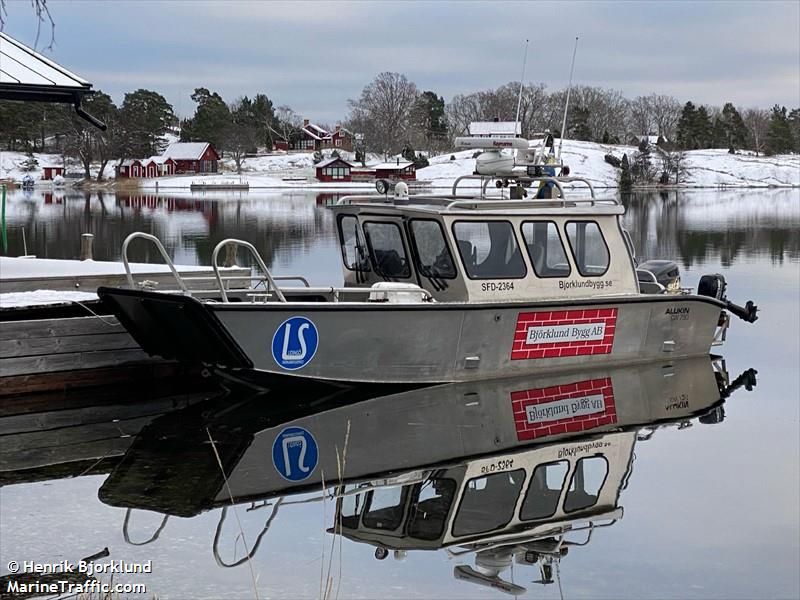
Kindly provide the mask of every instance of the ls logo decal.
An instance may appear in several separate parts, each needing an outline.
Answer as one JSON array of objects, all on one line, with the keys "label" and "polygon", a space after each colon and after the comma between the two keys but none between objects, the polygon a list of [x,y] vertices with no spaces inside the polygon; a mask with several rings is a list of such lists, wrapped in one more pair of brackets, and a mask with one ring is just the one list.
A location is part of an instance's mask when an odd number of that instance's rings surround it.
[{"label": "ls logo decal", "polygon": [[294,370],[302,368],[312,360],[317,350],[319,338],[316,326],[308,318],[296,316],[286,320],[277,328],[272,341],[272,355],[277,364],[285,370]]},{"label": "ls logo decal", "polygon": [[318,448],[315,440],[309,431],[300,427],[287,427],[281,431],[274,441],[272,451],[272,457],[275,468],[284,479],[295,482],[301,481],[309,477],[317,465],[318,461]]}]

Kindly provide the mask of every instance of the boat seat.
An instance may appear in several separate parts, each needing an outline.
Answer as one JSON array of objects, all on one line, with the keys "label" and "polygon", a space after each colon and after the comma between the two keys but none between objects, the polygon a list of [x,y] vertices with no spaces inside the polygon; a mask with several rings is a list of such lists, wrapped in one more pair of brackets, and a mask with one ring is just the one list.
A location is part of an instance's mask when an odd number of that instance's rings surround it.
[{"label": "boat seat", "polygon": [[465,264],[466,269],[470,272],[473,271],[477,263],[477,253],[472,243],[467,240],[458,240],[459,251]]}]

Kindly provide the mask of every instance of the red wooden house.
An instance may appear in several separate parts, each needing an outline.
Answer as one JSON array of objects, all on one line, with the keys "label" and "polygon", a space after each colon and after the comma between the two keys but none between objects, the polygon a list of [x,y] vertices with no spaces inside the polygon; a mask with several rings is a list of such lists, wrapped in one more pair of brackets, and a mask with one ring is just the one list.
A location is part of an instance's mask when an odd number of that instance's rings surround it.
[{"label": "red wooden house", "polygon": [[177,142],[170,145],[162,155],[164,160],[171,159],[175,162],[175,173],[217,173],[220,156],[214,147],[208,142]]},{"label": "red wooden house", "polygon": [[63,176],[64,172],[64,166],[43,166],[43,171],[42,180],[53,180],[57,176]]},{"label": "red wooden house", "polygon": [[332,157],[315,165],[317,179],[322,182],[348,182],[352,181],[351,173],[353,165],[347,161],[338,157]]},{"label": "red wooden house", "polygon": [[375,171],[375,177],[378,179],[393,179],[416,180],[416,172],[414,163],[410,161],[402,161],[398,159],[396,162],[388,162],[371,166]]},{"label": "red wooden house", "polygon": [[336,125],[334,132],[331,133],[329,137],[331,147],[352,152],[353,150],[353,141],[354,137],[352,132],[347,129],[340,126],[341,125]]}]

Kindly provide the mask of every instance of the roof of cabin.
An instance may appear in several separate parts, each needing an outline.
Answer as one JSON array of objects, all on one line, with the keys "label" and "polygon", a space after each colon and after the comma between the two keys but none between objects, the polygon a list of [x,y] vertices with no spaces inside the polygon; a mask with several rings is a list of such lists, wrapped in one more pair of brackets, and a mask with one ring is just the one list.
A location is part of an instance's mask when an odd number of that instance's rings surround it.
[{"label": "roof of cabin", "polygon": [[210,144],[207,142],[174,142],[166,149],[162,155],[163,159],[171,158],[175,160],[199,160],[203,155]]},{"label": "roof of cabin", "polygon": [[369,165],[369,168],[379,170],[391,170],[402,169],[414,164],[413,162],[409,161],[391,161],[373,165]]},{"label": "roof of cabin", "polygon": [[314,165],[316,168],[320,168],[325,167],[338,161],[344,163],[348,166],[352,167],[353,165],[349,162],[345,160],[340,157],[331,157],[324,160]]}]

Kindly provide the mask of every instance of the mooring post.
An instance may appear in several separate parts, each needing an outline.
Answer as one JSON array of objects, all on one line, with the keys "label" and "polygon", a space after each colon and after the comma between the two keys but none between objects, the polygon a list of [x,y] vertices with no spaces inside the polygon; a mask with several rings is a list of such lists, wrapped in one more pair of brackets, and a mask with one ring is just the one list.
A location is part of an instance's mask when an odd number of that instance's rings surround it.
[{"label": "mooring post", "polygon": [[94,235],[89,233],[85,233],[81,235],[81,239],[80,260],[93,260],[93,243]]},{"label": "mooring post", "polygon": [[224,263],[224,267],[232,267],[236,266],[237,245],[233,244],[229,244],[225,247],[226,251]]}]

